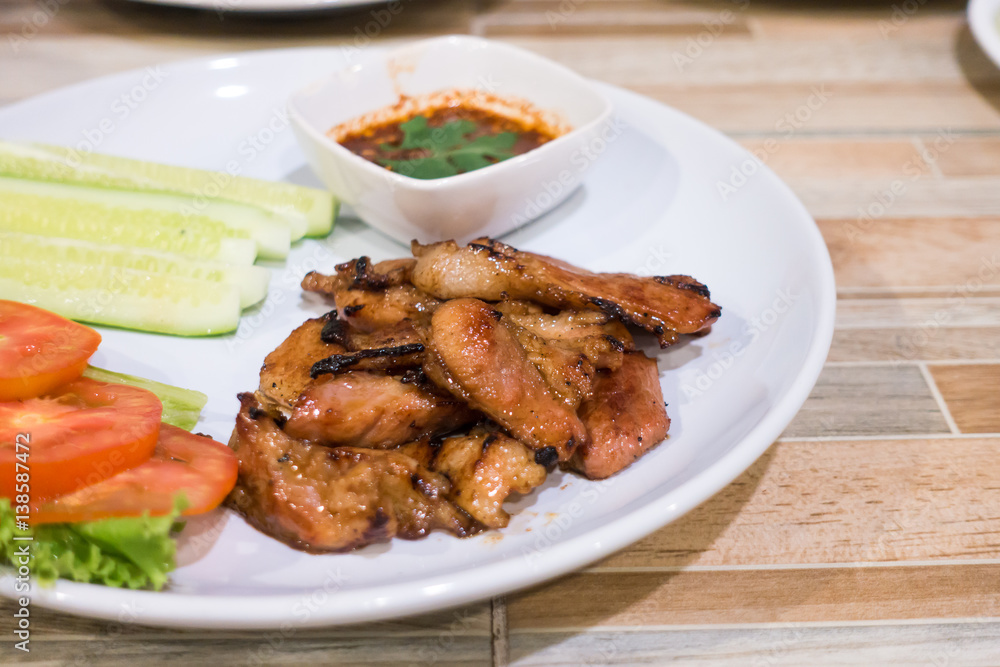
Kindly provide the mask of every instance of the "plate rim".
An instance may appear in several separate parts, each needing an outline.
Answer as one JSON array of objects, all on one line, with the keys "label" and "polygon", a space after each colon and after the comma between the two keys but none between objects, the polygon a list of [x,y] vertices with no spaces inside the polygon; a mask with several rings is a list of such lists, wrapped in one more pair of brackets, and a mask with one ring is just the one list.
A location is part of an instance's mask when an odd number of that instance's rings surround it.
[{"label": "plate rim", "polygon": [[[836,290],[832,260],[816,222],[792,189],[765,164],[760,168],[797,214],[795,222],[807,236],[820,302],[815,302],[814,334],[798,372],[778,402],[771,405],[759,422],[726,453],[665,496],[650,500],[615,520],[539,551],[530,576],[519,576],[513,585],[503,574],[513,559],[478,566],[470,573],[485,584],[461,590],[453,575],[435,575],[410,582],[338,592],[338,604],[325,606],[293,625],[298,628],[342,626],[444,610],[518,591],[572,572],[623,548],[673,522],[723,489],[751,466],[775,441],[801,408],[822,371],[832,342],[836,308]],[[127,601],[141,609],[146,599],[166,601],[155,610],[145,609],[136,624],[157,627],[214,629],[272,629],[289,625],[288,607],[302,602],[305,593],[237,595],[179,594],[173,599],[159,592],[116,589],[122,594],[96,604],[84,592],[96,585],[62,581],[45,591],[32,590],[32,603],[42,607],[104,620],[118,620]],[[264,59],[313,52],[336,53],[337,46],[312,46],[235,52],[171,61],[170,66],[202,68],[219,59]],[[0,108],[0,115],[34,104],[45,103],[46,98],[114,80],[127,80],[146,70],[141,67],[60,87]],[[694,117],[658,101],[611,84],[595,82],[635,101],[654,104],[680,116],[751,159],[750,153],[731,138]],[[12,597],[13,576],[1,575],[0,596]],[[361,596],[376,603],[350,609],[352,599]],[[400,590],[423,589],[419,594],[400,595]],[[611,522],[618,528],[611,534],[602,534]],[[272,611],[261,614],[258,604],[265,603]],[[221,608],[227,610],[224,619],[215,617]],[[195,616],[176,615],[198,609]],[[326,588],[318,585],[313,592]]]}]

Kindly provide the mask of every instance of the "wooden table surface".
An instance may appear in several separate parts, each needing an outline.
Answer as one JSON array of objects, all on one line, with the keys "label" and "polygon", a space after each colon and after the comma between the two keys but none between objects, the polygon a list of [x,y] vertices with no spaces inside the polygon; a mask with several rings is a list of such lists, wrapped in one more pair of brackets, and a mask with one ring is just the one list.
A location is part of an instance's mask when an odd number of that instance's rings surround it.
[{"label": "wooden table surface", "polygon": [[[15,655],[5,629],[0,662],[223,665],[234,664],[620,664],[763,665],[864,664],[997,665],[1000,656],[1000,73],[974,43],[964,18],[964,3],[929,0],[797,2],[790,0],[691,1],[621,0],[405,1],[374,41],[391,42],[444,33],[470,33],[505,40],[567,64],[587,76],[624,86],[679,108],[766,155],[766,163],[788,182],[817,219],[833,258],[839,291],[837,326],[828,363],[811,397],[784,435],[737,481],[686,517],[593,567],[532,590],[453,611],[388,623],[291,633],[172,631],[76,618],[35,608],[31,654]],[[103,74],[206,54],[285,46],[350,44],[377,16],[372,10],[264,19],[92,0],[6,0],[0,9],[0,104]],[[14,606],[0,603],[0,629],[8,627]]]}]

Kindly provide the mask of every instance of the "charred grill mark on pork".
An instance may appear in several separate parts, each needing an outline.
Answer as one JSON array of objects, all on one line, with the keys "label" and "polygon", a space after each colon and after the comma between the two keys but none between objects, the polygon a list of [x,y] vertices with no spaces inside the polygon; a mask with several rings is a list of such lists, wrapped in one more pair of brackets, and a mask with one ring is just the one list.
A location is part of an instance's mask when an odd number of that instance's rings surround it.
[{"label": "charred grill mark on pork", "polygon": [[[387,348],[370,349],[348,354],[332,355],[313,364],[310,371],[310,377],[315,378],[323,374],[335,374],[349,368],[363,368],[367,370],[375,368],[387,370],[393,367],[402,366],[410,366],[420,362],[419,354],[424,351],[425,347],[422,343],[416,343]],[[367,360],[387,361],[387,364],[362,364]]]}]

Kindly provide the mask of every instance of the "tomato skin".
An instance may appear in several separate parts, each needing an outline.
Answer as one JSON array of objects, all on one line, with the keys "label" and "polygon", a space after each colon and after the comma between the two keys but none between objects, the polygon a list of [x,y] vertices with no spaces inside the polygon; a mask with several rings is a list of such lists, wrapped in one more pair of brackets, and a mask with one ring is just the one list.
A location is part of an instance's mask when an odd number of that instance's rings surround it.
[{"label": "tomato skin", "polygon": [[[159,435],[162,404],[154,393],[136,387],[98,382],[84,377],[61,386],[57,391],[41,397],[19,401],[0,403],[0,497],[14,498],[16,473],[30,472],[30,498],[37,500],[62,495],[95,483],[141,464],[152,456]],[[28,446],[16,447],[16,441]]]},{"label": "tomato skin", "polygon": [[183,493],[189,505],[181,514],[190,515],[204,513],[218,506],[235,486],[238,469],[237,455],[229,447],[206,436],[194,434],[167,424],[162,424],[158,446],[152,458],[141,465],[99,483],[37,505],[32,508],[31,519],[35,524],[88,521],[117,517],[162,516],[172,513],[177,496]]},{"label": "tomato skin", "polygon": [[0,300],[0,401],[15,401],[40,396],[80,376],[101,341],[101,335],[92,329],[40,308],[15,301]]}]

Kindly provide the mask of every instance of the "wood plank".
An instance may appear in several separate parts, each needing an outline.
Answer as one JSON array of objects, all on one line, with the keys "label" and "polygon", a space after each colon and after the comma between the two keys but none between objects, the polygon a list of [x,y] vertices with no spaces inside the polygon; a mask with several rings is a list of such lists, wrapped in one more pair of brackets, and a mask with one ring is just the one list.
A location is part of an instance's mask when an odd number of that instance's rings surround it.
[{"label": "wood plank", "polygon": [[930,170],[913,140],[908,138],[829,138],[782,136],[777,138],[763,139],[746,139],[739,142],[749,151],[762,158],[763,162],[785,180],[791,183],[813,179],[820,180],[832,179],[875,180],[893,179],[899,176],[903,165],[911,165],[922,174]]},{"label": "wood plank", "polygon": [[625,35],[696,36],[707,30],[708,24],[721,34],[750,36],[745,14],[734,7],[717,10],[686,9],[645,0],[637,1],[562,0],[554,2],[530,2],[500,3],[479,15],[474,22],[474,33],[489,37],[523,37],[529,35],[564,38],[568,36],[575,38],[587,36],[609,39]]},{"label": "wood plank", "polygon": [[994,217],[1000,205],[1000,178],[993,177],[971,178],[935,178],[913,170],[911,164],[894,179],[797,179],[789,183],[815,218],[845,218],[856,222],[888,217],[899,218],[931,218]]},{"label": "wood plank", "polygon": [[996,176],[1000,175],[1000,138],[992,137],[983,137],[979,138],[961,138],[956,141],[953,149],[941,154],[937,160],[937,164],[942,173],[947,177],[969,177]]},{"label": "wood plank", "polygon": [[1000,433],[1000,364],[978,364],[972,365],[941,366],[930,365],[929,369],[950,413],[962,433]]},{"label": "wood plank", "polygon": [[[955,132],[1000,130],[1000,87],[993,85],[976,87],[965,80],[941,83],[915,83],[895,82],[891,84],[838,82],[827,86],[829,101],[794,128],[796,134],[883,132],[887,133],[934,132],[948,128]],[[807,104],[817,82],[730,84],[702,86],[665,83],[662,76],[655,81],[624,84],[632,90],[677,108],[724,132],[746,134],[779,135],[787,132],[787,125],[781,121]],[[669,62],[658,65],[666,71],[675,66]],[[611,82],[623,85],[619,78],[602,77]]]},{"label": "wood plank", "polygon": [[447,643],[426,645],[411,638],[394,636],[333,639],[313,638],[282,642],[278,639],[270,641],[259,636],[253,639],[200,639],[186,640],[146,638],[139,642],[116,639],[101,639],[69,641],[32,639],[30,655],[14,657],[15,664],[69,665],[74,664],[119,667],[174,665],[181,664],[187,667],[211,667],[261,665],[334,665],[346,667],[373,665],[447,665],[455,667],[480,667],[490,664],[489,638],[465,637],[448,638]]},{"label": "wood plank", "polygon": [[835,329],[828,362],[884,361],[941,360],[953,360],[1000,359],[1000,327],[936,328],[917,328],[888,327],[865,329]]},{"label": "wood plank", "polygon": [[[141,626],[141,609],[134,616],[127,614],[118,622],[102,621],[59,613],[35,605],[31,607],[32,637],[30,654],[19,656],[18,664],[55,663],[72,660],[77,664],[128,665],[159,665],[181,660],[187,665],[300,664],[304,662],[345,665],[419,663],[424,664],[481,665],[489,663],[491,651],[491,616],[489,603],[405,619],[343,627],[321,628],[289,628],[260,631],[179,630]],[[0,601],[0,615],[10,618],[15,610],[14,602],[4,599]],[[3,651],[5,657],[14,652]]]},{"label": "wood plank", "polygon": [[[256,630],[199,630],[160,628],[143,625],[141,610],[124,609],[119,621],[108,621],[67,614],[32,604],[31,617],[33,630],[48,640],[75,641],[108,635],[116,636],[120,635],[138,639],[150,637],[166,640],[173,638],[177,640],[211,639],[255,640],[268,633]],[[443,635],[488,637],[491,632],[491,610],[488,602],[390,621],[367,623],[343,627],[301,628],[294,624],[284,632],[284,638],[319,639],[341,639],[362,637],[397,636],[433,638]],[[0,615],[11,617],[17,607],[13,601],[0,597]],[[275,634],[282,635],[281,630],[275,630]]]},{"label": "wood plank", "polygon": [[964,218],[904,219],[875,217],[861,219],[821,220],[818,224],[829,249],[839,287],[889,288],[907,286],[932,286],[952,288],[957,299],[975,295],[985,287],[1000,287],[1000,218]]},{"label": "wood plank", "polygon": [[994,617],[1000,615],[1000,564],[774,570],[580,573],[508,599],[508,617],[512,631],[698,624],[810,622],[843,622],[931,618]]},{"label": "wood plank", "polygon": [[804,406],[783,433],[784,438],[829,436],[886,435],[949,433],[949,428],[936,402],[919,369],[912,366],[880,366],[825,367]]},{"label": "wood plank", "polygon": [[779,442],[728,487],[682,518],[597,565],[601,568],[709,566],[727,567],[1000,558],[1000,460],[995,456],[1000,438]]},{"label": "wood plank", "polygon": [[[747,34],[746,21],[755,19],[753,11],[740,12],[737,5],[678,22],[674,13],[651,10],[636,15],[648,21],[660,15],[665,29],[660,35],[620,35],[612,33],[601,37],[602,48],[596,49],[585,35],[563,35],[561,31],[580,17],[587,17],[589,4],[568,2],[565,23],[548,26],[546,32],[514,37],[510,41],[572,66],[584,74],[630,86],[665,83],[704,88],[737,85],[805,84],[806,89],[821,82],[833,87],[835,98],[840,87],[889,83],[894,87],[935,84],[1000,85],[1000,74],[971,41],[960,40],[957,59],[954,34],[966,19],[957,13],[950,18],[950,28],[923,34],[898,32],[895,39],[885,39],[876,21],[852,20],[851,49],[843,49],[844,37],[798,36],[754,38]],[[507,20],[546,24],[546,17],[531,13],[489,14],[493,17],[507,16]],[[629,15],[625,5],[611,26]],[[625,58],[641,49],[642,58]],[[593,13],[598,16],[607,11],[602,7]],[[883,97],[895,91],[882,89]],[[687,24],[686,34],[678,30]]]},{"label": "wood plank", "polygon": [[892,667],[911,667],[915,665],[961,665],[965,667],[995,667],[1000,643],[1000,622],[985,620],[960,623],[888,624],[820,627],[797,624],[783,627],[670,629],[660,628],[653,632],[632,630],[574,632],[517,632],[512,637],[512,664],[518,667],[550,665],[579,665],[599,663],[605,665],[679,665],[687,667],[802,667],[840,667],[846,664]]},{"label": "wood plank", "polygon": [[[874,35],[892,41],[939,39],[961,32],[965,24],[966,0],[948,0],[925,4],[901,26],[892,24],[894,5],[899,6],[898,0],[886,0],[881,2],[846,3],[839,6],[789,5],[765,6],[756,5],[751,12],[751,24],[755,35],[765,39],[851,40],[860,35]],[[890,26],[878,25],[882,20]]]},{"label": "wood plank", "polygon": [[[969,289],[970,298],[962,298],[963,294],[959,292],[934,298],[885,298],[841,299],[837,302],[837,330],[902,327],[926,331],[933,338],[935,329],[949,330],[960,327],[985,328],[1000,327],[1000,297],[980,297]],[[952,289],[945,289],[948,294]]]}]

